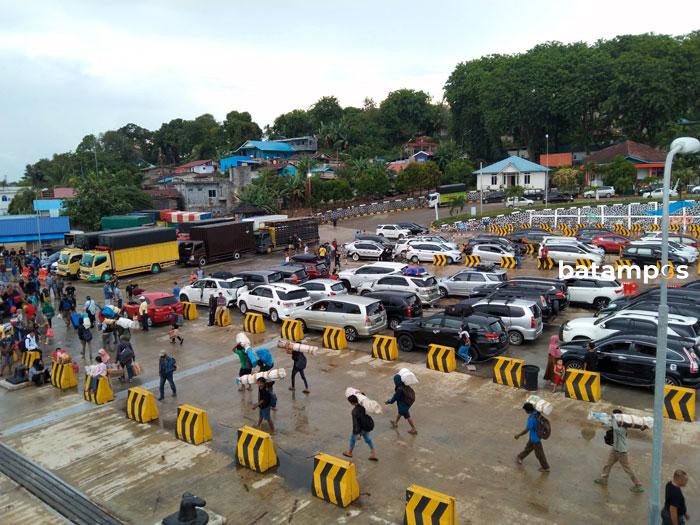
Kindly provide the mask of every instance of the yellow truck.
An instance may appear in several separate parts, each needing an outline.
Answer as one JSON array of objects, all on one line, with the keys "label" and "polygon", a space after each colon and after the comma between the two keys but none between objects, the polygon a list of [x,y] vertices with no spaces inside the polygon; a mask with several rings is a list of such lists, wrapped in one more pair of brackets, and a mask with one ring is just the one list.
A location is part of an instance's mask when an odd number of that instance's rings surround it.
[{"label": "yellow truck", "polygon": [[104,232],[99,235],[96,247],[83,253],[80,265],[79,276],[81,280],[92,281],[109,281],[113,275],[119,277],[145,272],[158,273],[163,269],[177,264],[179,257],[178,245],[175,228],[151,228],[134,231],[111,232]]},{"label": "yellow truck", "polygon": [[59,258],[57,262],[57,274],[63,277],[77,279],[79,274],[80,264],[83,253],[87,250],[94,249],[97,243],[100,232],[79,232],[74,235],[71,243],[72,245],[61,250]]}]

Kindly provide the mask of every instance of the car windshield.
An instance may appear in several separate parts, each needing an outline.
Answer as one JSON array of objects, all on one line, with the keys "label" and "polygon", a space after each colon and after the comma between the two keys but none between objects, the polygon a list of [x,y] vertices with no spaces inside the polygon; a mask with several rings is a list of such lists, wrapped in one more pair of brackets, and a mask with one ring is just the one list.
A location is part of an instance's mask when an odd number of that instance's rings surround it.
[{"label": "car windshield", "polygon": [[173,296],[167,296],[169,297],[164,297],[157,299],[156,298],[155,305],[158,306],[164,306],[173,305],[177,303],[179,301]]},{"label": "car windshield", "polygon": [[285,301],[292,300],[307,299],[309,296],[307,290],[303,289],[299,290],[294,290],[287,292],[282,291],[278,291],[278,295],[280,299]]},{"label": "car windshield", "polygon": [[335,292],[340,292],[345,290],[345,286],[341,283],[336,283],[331,286],[331,290]]},{"label": "car windshield", "polygon": [[67,264],[69,260],[69,254],[65,253],[66,254],[61,254],[58,260],[59,264]]},{"label": "car windshield", "polygon": [[280,272],[276,272],[271,274],[268,276],[268,282],[273,283],[281,281],[283,277],[281,273]]},{"label": "car windshield", "polygon": [[329,267],[324,263],[319,263],[316,265],[316,269],[319,271],[323,271],[327,269]]},{"label": "car windshield", "polygon": [[504,331],[502,323],[499,321],[495,321],[491,323],[490,323],[488,327],[491,332],[496,333],[500,333]]},{"label": "car windshield", "polygon": [[377,301],[366,306],[367,314],[368,316],[372,316],[380,314],[384,309],[384,308],[381,303],[382,302]]},{"label": "car windshield", "polygon": [[485,274],[488,280],[493,281],[501,282],[505,282],[507,279],[507,274],[503,273],[498,273],[500,274]]},{"label": "car windshield", "polygon": [[233,289],[244,286],[244,284],[243,280],[237,279],[236,280],[228,281],[219,281],[219,287],[225,289]]},{"label": "car windshield", "polygon": [[81,267],[91,267],[93,263],[94,257],[93,255],[89,254],[83,254],[80,264]]},{"label": "car windshield", "polygon": [[437,285],[437,281],[434,277],[430,277],[428,278],[421,279],[419,278],[415,278],[411,279],[416,286],[423,288],[435,286]]}]

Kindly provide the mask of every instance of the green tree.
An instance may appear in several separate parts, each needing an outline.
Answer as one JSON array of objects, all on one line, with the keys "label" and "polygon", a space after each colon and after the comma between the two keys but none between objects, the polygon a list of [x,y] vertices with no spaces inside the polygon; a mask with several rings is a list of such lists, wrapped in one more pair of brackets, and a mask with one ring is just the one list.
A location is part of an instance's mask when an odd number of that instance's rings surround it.
[{"label": "green tree", "polygon": [[462,159],[456,159],[448,163],[445,168],[444,173],[441,179],[441,184],[455,184],[462,183],[466,184],[469,189],[476,189],[476,176],[473,174],[475,167],[470,161]]},{"label": "green tree", "polygon": [[435,188],[440,180],[441,173],[435,162],[429,161],[424,162],[411,162],[398,173],[396,180],[396,186],[399,191],[413,194],[415,192],[421,193],[426,189]]},{"label": "green tree", "polygon": [[447,165],[454,161],[459,159],[461,153],[454,141],[441,142],[433,153],[433,159],[437,164],[441,171],[445,172]]},{"label": "green tree", "polygon": [[25,188],[15,195],[9,205],[8,212],[11,215],[15,215],[28,214],[33,212],[33,200],[36,199],[36,193],[34,189],[30,188]]},{"label": "green tree", "polygon": [[389,178],[386,170],[378,166],[373,166],[367,168],[360,172],[359,176],[355,180],[354,186],[357,192],[358,196],[368,198],[382,198],[388,193],[389,187]]},{"label": "green tree", "polygon": [[267,129],[267,134],[272,138],[288,138],[308,135],[314,133],[314,124],[308,112],[300,109],[296,109],[279,116],[275,119],[272,126]]},{"label": "green tree", "polygon": [[384,129],[384,133],[388,141],[393,144],[399,144],[406,141],[416,135],[429,135],[434,132],[435,110],[430,101],[430,97],[426,92],[407,89],[402,89],[389,93],[386,99],[379,105],[379,120]]},{"label": "green tree", "polygon": [[339,121],[343,114],[343,110],[335,96],[324,96],[317,101],[308,111],[308,115],[311,121],[312,126],[317,129],[324,124],[328,124]]},{"label": "green tree", "polygon": [[456,213],[462,213],[462,212],[467,201],[465,197],[460,195],[451,200],[450,202],[449,215],[451,216]]},{"label": "green tree", "polygon": [[573,191],[577,189],[580,174],[579,170],[572,168],[568,168],[564,167],[557,170],[552,177],[552,186],[562,191]]},{"label": "green tree", "polygon": [[617,194],[627,195],[633,192],[637,172],[633,163],[618,155],[612,162],[604,167],[604,179],[607,185],[614,186]]},{"label": "green tree", "polygon": [[519,198],[523,196],[524,194],[524,189],[522,186],[516,185],[514,186],[509,186],[505,189],[505,193],[508,198]]},{"label": "green tree", "polygon": [[252,119],[251,115],[247,112],[232,111],[227,114],[222,126],[223,137],[229,150],[234,150],[243,144],[245,141],[250,140],[260,139],[262,132],[261,128]]},{"label": "green tree", "polygon": [[698,178],[697,172],[693,168],[687,167],[689,168],[674,169],[672,175],[673,180],[677,183],[677,187],[679,198],[682,198],[683,192],[686,190],[687,186],[696,183]]}]

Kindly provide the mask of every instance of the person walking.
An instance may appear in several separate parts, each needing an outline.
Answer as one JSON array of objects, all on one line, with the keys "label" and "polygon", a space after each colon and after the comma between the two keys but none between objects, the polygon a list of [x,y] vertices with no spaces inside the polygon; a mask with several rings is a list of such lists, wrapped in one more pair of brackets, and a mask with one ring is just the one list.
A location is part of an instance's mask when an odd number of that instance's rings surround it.
[{"label": "person walking", "polygon": [[[117,355],[116,360],[122,368],[126,370],[127,380],[131,384],[134,375],[133,364],[135,360],[135,353],[130,342],[130,337],[126,333],[122,335],[117,348]],[[124,381],[123,377],[120,381]]]},{"label": "person walking", "polygon": [[172,292],[174,297],[179,301],[180,299],[180,288],[176,280],[173,283],[173,287]]},{"label": "person walking", "polygon": [[598,370],[598,355],[594,343],[591,341],[588,343],[586,351],[584,355],[584,370],[588,371],[597,372]]},{"label": "person walking", "polygon": [[558,359],[561,358],[560,341],[558,335],[552,335],[549,342],[547,363],[544,375],[544,379],[554,383],[554,379],[553,371],[555,366]]},{"label": "person walking", "polygon": [[529,434],[528,441],[523,451],[517,455],[516,461],[519,465],[523,465],[523,459],[529,455],[533,450],[540,464],[540,472],[549,472],[550,468],[545,455],[538,429],[539,422],[537,413],[534,407],[531,403],[525,403],[522,408],[528,416],[526,427],[523,431],[513,436],[516,440],[526,434]]},{"label": "person walking", "polygon": [[85,361],[85,352],[87,347],[89,354],[89,361],[92,362],[92,350],[91,343],[93,335],[90,329],[90,320],[84,317],[78,327],[78,337],[80,341],[81,345],[82,357]]},{"label": "person walking", "polygon": [[545,262],[548,258],[549,254],[548,249],[546,245],[543,245],[540,250],[540,259],[543,264],[545,263]]},{"label": "person walking", "polygon": [[395,389],[393,397],[386,402],[386,404],[397,403],[398,414],[395,421],[391,423],[392,428],[397,428],[400,418],[404,417],[410,426],[410,430],[408,432],[415,435],[417,431],[411,416],[409,410],[415,401],[415,392],[410,386],[403,383],[400,375],[396,374],[393,378]]},{"label": "person walking", "polygon": [[110,283],[105,283],[103,287],[103,291],[104,301],[105,306],[113,304],[112,303],[112,302],[114,295],[113,285]]},{"label": "person walking", "polygon": [[84,305],[84,311],[88,316],[90,320],[90,326],[94,326],[95,322],[95,318],[97,313],[98,307],[96,302],[89,296],[87,296],[86,301]]},{"label": "person walking", "polygon": [[144,296],[139,297],[140,302],[138,312],[140,316],[140,320],[143,331],[149,331],[149,323],[148,304]]},{"label": "person walking", "polygon": [[[291,385],[289,388],[290,392],[295,390],[295,378],[297,374],[299,374],[304,383],[304,388],[303,393],[307,394],[310,393],[307,380],[304,373],[307,363],[306,356],[301,351],[295,350],[291,350],[291,354],[293,365],[291,377]],[[287,353],[290,353],[288,349]]]},{"label": "person walking", "polygon": [[348,401],[353,407],[351,414],[352,418],[352,434],[349,441],[349,446],[348,450],[343,452],[344,457],[352,458],[354,449],[357,441],[360,437],[365,441],[370,449],[370,455],[368,459],[374,461],[378,461],[375,448],[370,433],[374,427],[373,419],[367,414],[365,408],[360,405],[357,396],[352,395],[348,397]]},{"label": "person walking", "polygon": [[113,301],[116,306],[120,309],[123,308],[123,295],[120,288],[116,285],[114,285],[113,290]]},{"label": "person walking", "polygon": [[166,381],[168,382],[172,391],[172,396],[176,397],[177,393],[173,377],[174,372],[177,368],[175,358],[168,356],[164,350],[160,350],[159,367],[159,373],[160,379],[159,390],[160,396],[158,400],[161,401],[164,399],[164,389]]},{"label": "person walking", "polygon": [[[617,409],[612,410],[611,424],[611,428],[608,432],[612,432],[613,441],[611,445],[612,449],[609,454],[607,462],[603,468],[601,478],[595,479],[595,483],[603,486],[607,486],[611,468],[618,462],[630,478],[634,485],[629,489],[635,493],[643,493],[644,489],[630,466],[628,456],[627,433],[627,429],[618,423],[614,414],[622,414],[622,410]],[[640,429],[644,431],[647,427],[645,426]],[[607,445],[611,443],[606,441]]]},{"label": "person walking", "polygon": [[272,422],[271,417],[272,394],[268,388],[267,388],[265,379],[260,378],[257,380],[258,390],[258,403],[253,405],[252,409],[259,409],[259,419],[257,424],[257,428],[261,428],[263,420],[267,422],[270,428],[271,433],[274,433],[275,429],[274,423]]},{"label": "person walking", "polygon": [[53,306],[50,301],[48,301],[43,303],[42,308],[42,313],[45,317],[47,321],[49,328],[53,328],[52,325],[52,320],[55,315],[55,310]]},{"label": "person walking", "polygon": [[213,326],[215,323],[216,309],[217,311],[218,301],[217,297],[212,293],[209,298],[208,304],[209,310],[209,319],[208,326]]},{"label": "person walking", "polygon": [[73,306],[71,301],[69,297],[64,294],[61,298],[59,304],[59,312],[67,328],[70,326],[70,317],[72,312]]},{"label": "person walking", "polygon": [[[239,373],[239,377],[252,374],[253,365],[249,358],[246,350],[243,344],[239,342],[234,348],[233,351],[238,357],[240,362]],[[241,384],[238,390],[241,391],[245,390],[245,385]],[[249,384],[247,388],[248,390],[252,390],[252,386]]]},{"label": "person walking", "polygon": [[664,505],[661,511],[662,525],[685,525],[686,521],[691,518],[688,514],[684,496],[681,489],[686,486],[688,480],[688,476],[686,472],[679,469],[674,472],[673,479],[666,483]]}]

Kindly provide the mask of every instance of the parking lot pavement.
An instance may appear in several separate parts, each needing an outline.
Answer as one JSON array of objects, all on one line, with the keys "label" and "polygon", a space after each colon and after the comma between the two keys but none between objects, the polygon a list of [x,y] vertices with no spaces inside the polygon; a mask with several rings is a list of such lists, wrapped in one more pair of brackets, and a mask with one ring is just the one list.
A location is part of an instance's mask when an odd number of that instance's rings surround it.
[{"label": "parking lot pavement", "polygon": [[2,474],[0,474],[0,508],[2,512],[2,522],[8,524],[26,524],[30,523],[46,525],[68,525],[69,521],[56,513],[16,483]]}]

